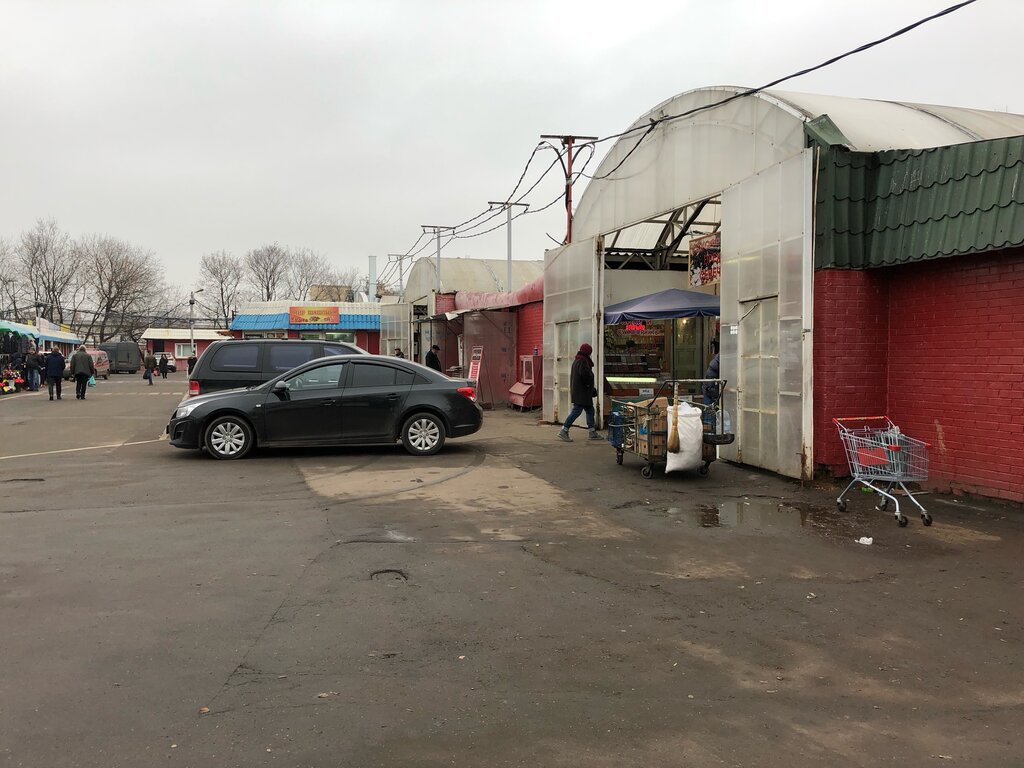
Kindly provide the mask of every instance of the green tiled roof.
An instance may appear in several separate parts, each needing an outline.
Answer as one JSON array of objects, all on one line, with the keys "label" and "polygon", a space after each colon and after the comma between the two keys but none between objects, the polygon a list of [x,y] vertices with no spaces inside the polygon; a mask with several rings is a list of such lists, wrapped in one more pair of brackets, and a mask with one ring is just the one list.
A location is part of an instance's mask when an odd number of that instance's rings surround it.
[{"label": "green tiled roof", "polygon": [[816,267],[862,268],[894,265],[936,258],[981,253],[1024,244],[1024,135],[920,150],[893,150],[874,153],[852,152],[838,146],[819,149],[815,233]]}]

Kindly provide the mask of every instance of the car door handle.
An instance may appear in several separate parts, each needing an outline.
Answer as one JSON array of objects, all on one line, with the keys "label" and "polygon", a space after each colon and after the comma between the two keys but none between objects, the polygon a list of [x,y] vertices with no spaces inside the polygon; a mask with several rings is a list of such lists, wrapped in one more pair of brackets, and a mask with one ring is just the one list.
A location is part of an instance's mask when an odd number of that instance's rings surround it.
[{"label": "car door handle", "polygon": [[386,396],[386,400],[393,401],[398,400],[400,396],[398,393],[391,393]]},{"label": "car door handle", "polygon": [[320,400],[320,404],[325,406],[334,405],[336,401],[334,398],[324,398]]}]

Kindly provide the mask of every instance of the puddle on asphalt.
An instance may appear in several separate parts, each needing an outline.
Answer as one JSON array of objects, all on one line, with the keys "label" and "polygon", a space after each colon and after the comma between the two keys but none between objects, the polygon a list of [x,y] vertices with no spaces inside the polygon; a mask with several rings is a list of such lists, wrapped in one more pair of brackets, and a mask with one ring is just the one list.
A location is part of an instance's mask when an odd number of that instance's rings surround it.
[{"label": "puddle on asphalt", "polygon": [[716,505],[704,505],[691,509],[671,507],[666,510],[665,514],[685,524],[703,528],[723,528],[745,530],[784,529],[798,529],[813,524],[811,510],[771,500],[755,499],[722,502]]},{"label": "puddle on asphalt", "polygon": [[781,501],[777,499],[748,498],[725,501],[715,505],[700,505],[690,508],[676,507],[662,508],[656,512],[688,527],[733,530],[741,532],[762,532],[766,533],[805,530],[828,537],[838,535],[844,537],[864,528],[870,521],[865,515],[852,510],[846,513],[838,513],[834,507],[824,507],[796,501]]}]

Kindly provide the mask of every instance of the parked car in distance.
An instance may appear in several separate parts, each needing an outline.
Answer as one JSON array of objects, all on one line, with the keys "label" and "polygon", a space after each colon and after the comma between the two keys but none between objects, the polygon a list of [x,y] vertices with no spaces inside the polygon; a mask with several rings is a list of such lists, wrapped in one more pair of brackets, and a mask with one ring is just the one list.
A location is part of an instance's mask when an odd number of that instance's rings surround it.
[{"label": "parked car in distance", "polygon": [[453,379],[417,363],[397,358],[364,354],[320,358],[295,368],[259,386],[186,398],[177,406],[166,429],[171,446],[190,449],[205,448],[210,456],[220,459],[239,459],[256,447],[378,445],[402,443],[410,455],[427,456],[440,451],[448,437],[462,437],[480,430],[483,411],[476,401],[475,390],[468,381]]},{"label": "parked car in distance", "polygon": [[[110,373],[110,361],[107,353],[101,349],[91,348],[87,348],[87,351],[92,358],[96,371],[95,376],[98,378],[109,379]],[[64,379],[69,380],[73,378],[70,367],[70,361],[71,355],[68,355],[63,376]]]},{"label": "parked car in distance", "polygon": [[103,350],[109,356],[110,373],[128,373],[133,374],[138,373],[142,365],[143,358],[141,350],[135,342],[110,342],[98,345],[98,349]]},{"label": "parked car in distance", "polygon": [[314,340],[263,339],[228,340],[214,342],[207,347],[199,358],[189,378],[189,397],[230,389],[260,385],[302,364],[321,357],[335,355],[368,354],[363,350],[350,343]]}]

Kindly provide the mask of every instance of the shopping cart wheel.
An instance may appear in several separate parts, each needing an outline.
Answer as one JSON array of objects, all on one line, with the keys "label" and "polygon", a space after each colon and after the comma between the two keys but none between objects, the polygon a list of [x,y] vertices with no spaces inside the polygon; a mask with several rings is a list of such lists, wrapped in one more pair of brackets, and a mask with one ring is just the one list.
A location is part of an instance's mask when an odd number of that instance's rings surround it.
[{"label": "shopping cart wheel", "polygon": [[622,465],[623,463],[623,453],[622,451],[618,451],[616,455],[616,461],[617,465]]},{"label": "shopping cart wheel", "polygon": [[927,513],[921,514],[923,524],[926,526],[931,526],[933,521],[931,516]]},{"label": "shopping cart wheel", "polygon": [[885,511],[889,504],[889,499],[884,497],[876,504],[876,509],[880,511]]},{"label": "shopping cart wheel", "polygon": [[909,521],[907,517],[901,515],[901,516],[897,518],[897,522],[900,527],[906,527]]},{"label": "shopping cart wheel", "polygon": [[641,470],[641,475],[646,479],[650,479],[653,475],[653,470],[652,466],[648,464],[644,466]]},{"label": "shopping cart wheel", "polygon": [[705,463],[700,467],[698,469],[699,474],[706,477],[709,473],[709,464]]},{"label": "shopping cart wheel", "polygon": [[848,507],[847,500],[837,500],[837,507],[840,512],[846,512]]}]

